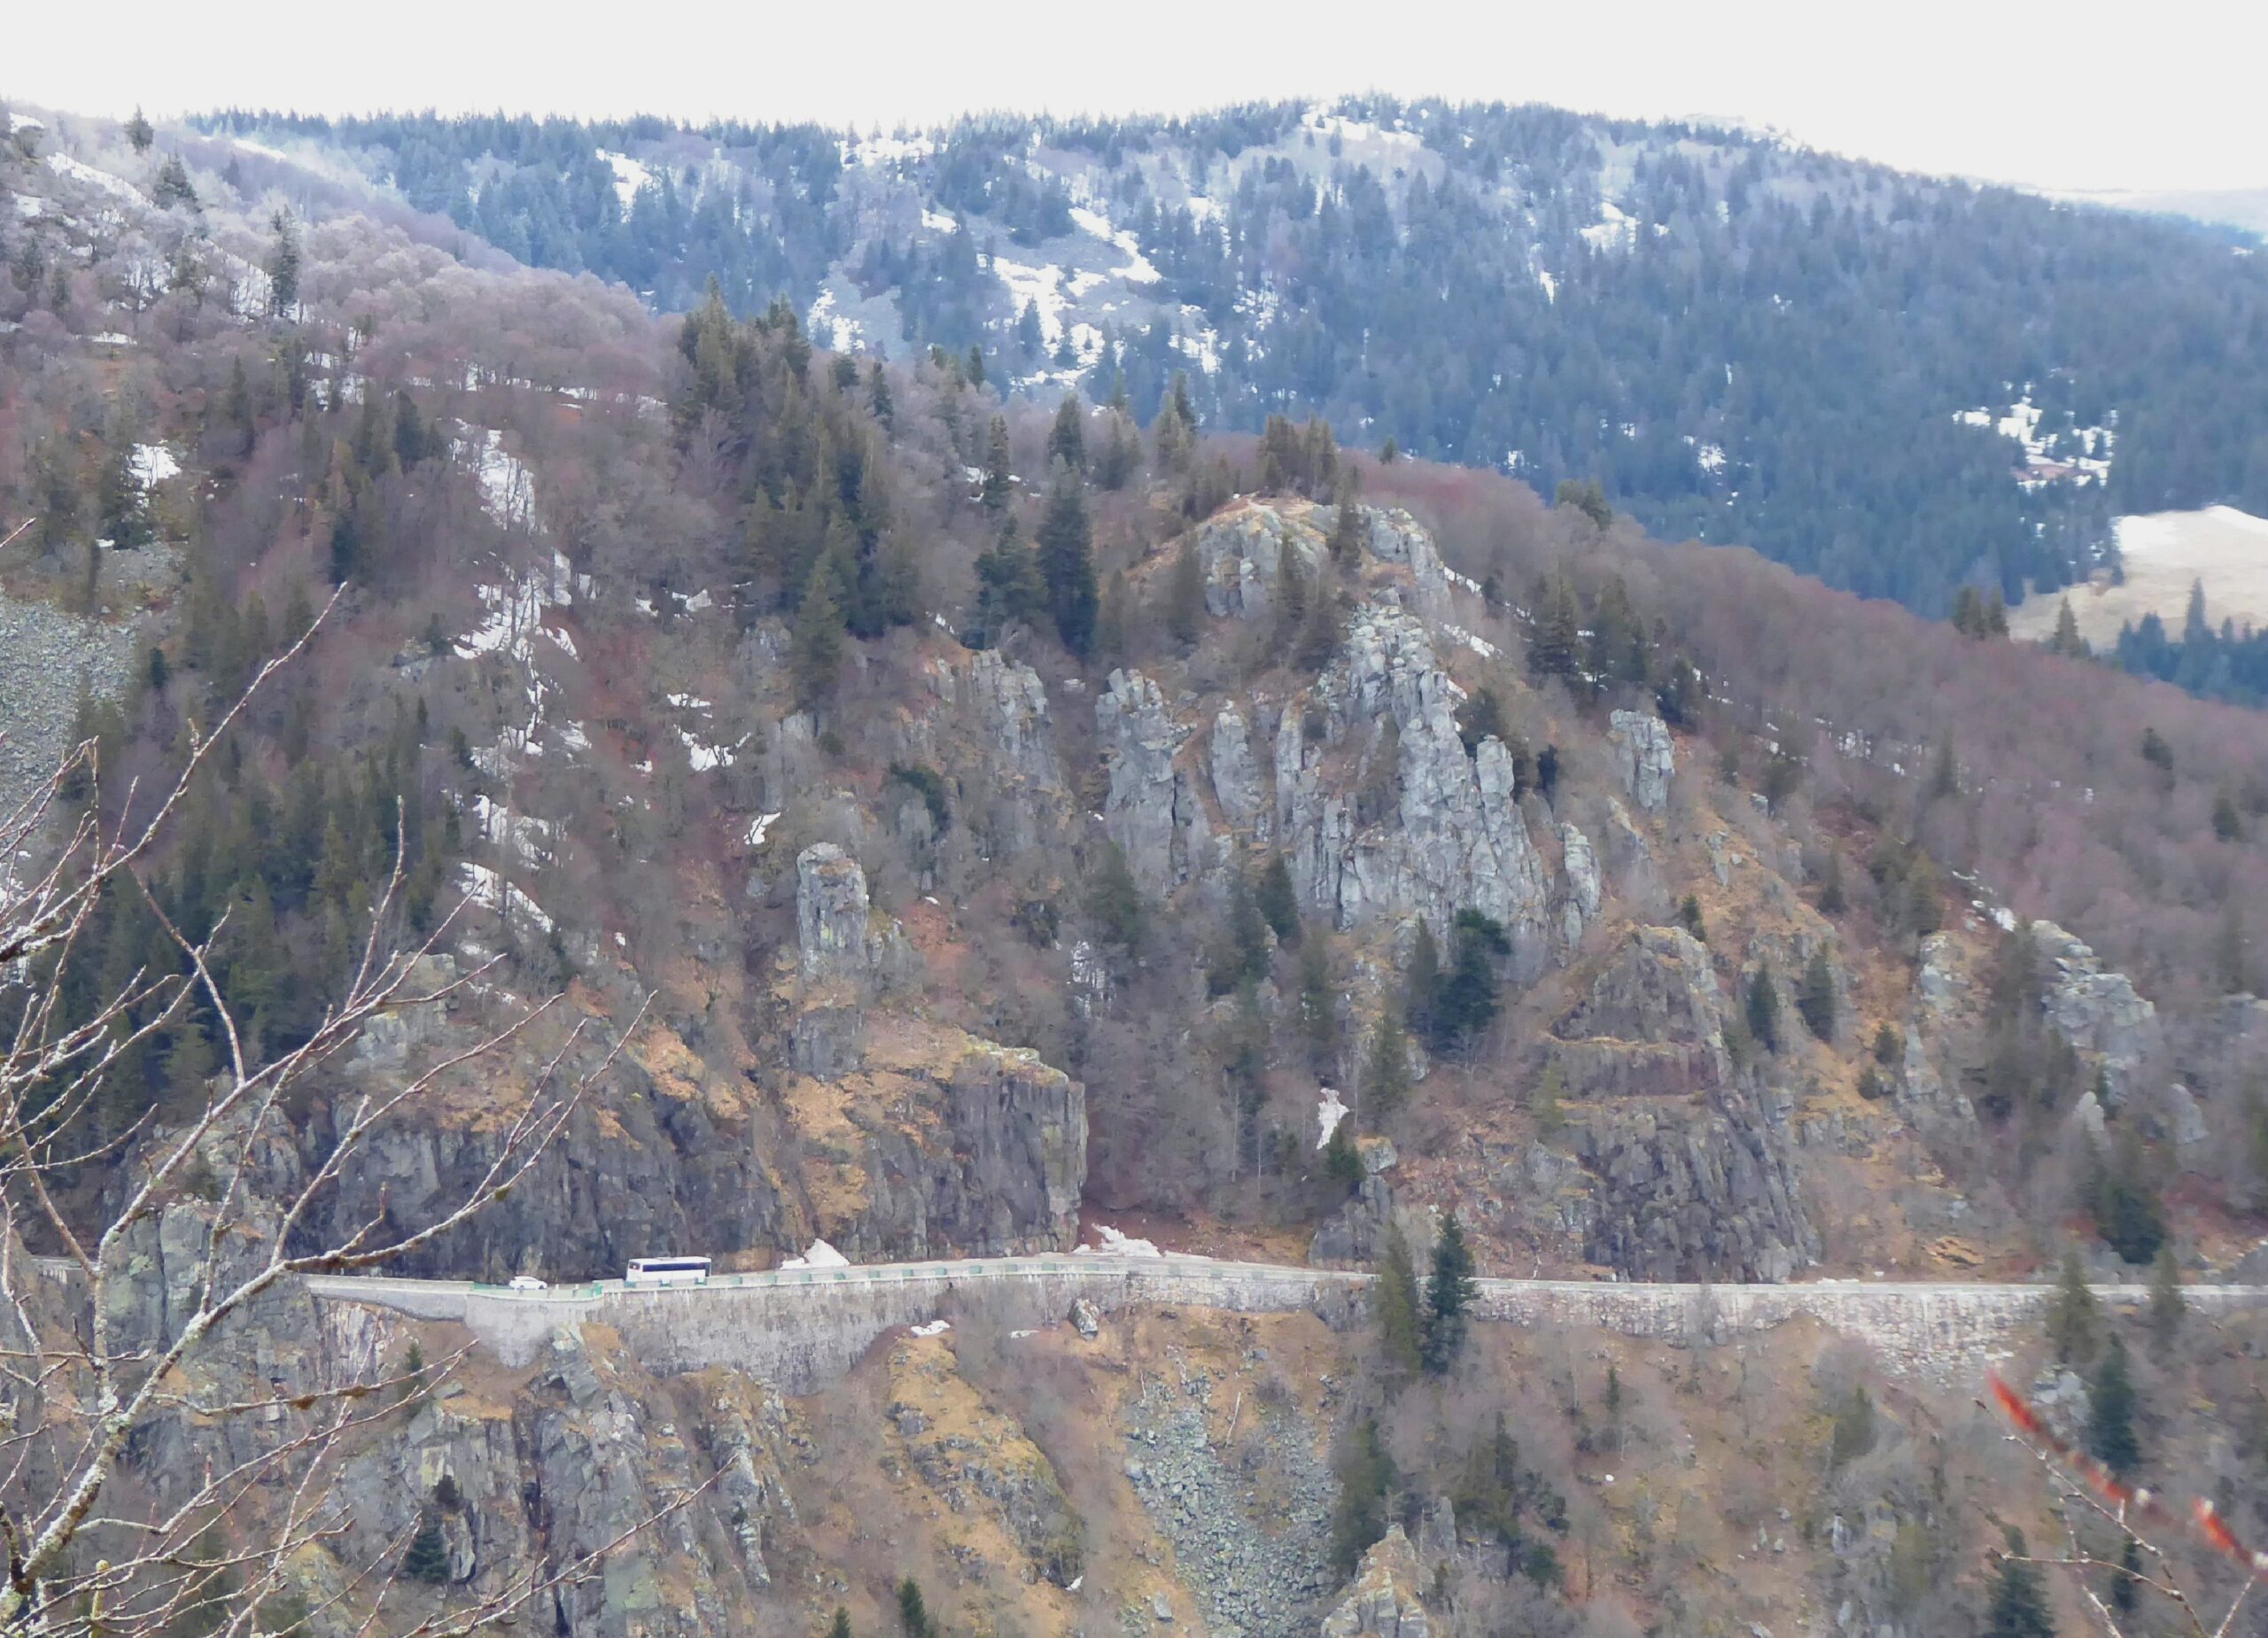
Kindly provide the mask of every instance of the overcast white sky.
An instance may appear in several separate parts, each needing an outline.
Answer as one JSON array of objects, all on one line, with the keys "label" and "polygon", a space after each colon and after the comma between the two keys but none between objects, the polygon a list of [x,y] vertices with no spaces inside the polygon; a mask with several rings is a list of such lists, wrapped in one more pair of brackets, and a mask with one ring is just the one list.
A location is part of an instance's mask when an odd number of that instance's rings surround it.
[{"label": "overcast white sky", "polygon": [[976,108],[1081,112],[1184,111],[1230,102],[1369,90],[1551,104],[1635,116],[1706,114],[1775,127],[1813,144],[1910,167],[2062,188],[2225,188],[2268,186],[2268,6],[2260,0],[2082,0],[2057,5],[1947,0],[1710,0],[1478,4],[1197,0],[972,0],[638,4],[635,0],[396,0],[350,7],[111,0],[92,7],[23,0],[8,7],[0,95],[74,111],[176,113],[231,103],[334,113],[408,107],[606,115],[635,112],[879,126],[933,123]]}]

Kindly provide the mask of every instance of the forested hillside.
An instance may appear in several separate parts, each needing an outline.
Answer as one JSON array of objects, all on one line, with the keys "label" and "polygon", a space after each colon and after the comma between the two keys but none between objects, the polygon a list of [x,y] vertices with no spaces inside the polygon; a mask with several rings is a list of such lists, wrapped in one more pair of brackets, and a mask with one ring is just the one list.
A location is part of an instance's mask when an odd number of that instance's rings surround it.
[{"label": "forested hillside", "polygon": [[993,379],[1110,397],[1118,383],[1146,417],[1180,368],[1208,423],[1255,431],[1266,414],[1318,412],[1364,444],[1508,470],[1542,489],[1590,478],[1656,533],[1746,544],[1838,586],[1945,615],[1960,584],[2058,586],[2101,560],[2110,515],[2222,501],[2268,510],[2268,275],[2239,236],[1893,173],[1716,130],[1595,120],[1547,109],[1358,103],[1329,110],[1277,105],[1177,121],[976,120],[938,133],[868,137],[809,128],[388,117],[334,122],[237,112],[213,118],[206,163],[260,174],[274,145],[456,222],[526,262],[625,280],[658,310],[690,308],[712,278],[743,315],[784,294],[816,331],[899,355],[942,345]]},{"label": "forested hillside", "polygon": [[[605,1546],[667,1504],[651,1548],[557,1588],[555,1625],[600,1634],[815,1631],[842,1603],[867,1631],[924,1611],[1060,1637],[1165,1611],[1292,1638],[1399,1518],[1457,1638],[1828,1624],[1846,1603],[1878,1630],[1972,1631],[1989,1602],[2042,1605],[1977,1551],[2003,1523],[2047,1519],[2036,1476],[1944,1391],[1793,1324],[1736,1347],[1635,1347],[1574,1331],[1467,1336],[1456,1310],[1418,1318],[1414,1270],[1650,1280],[2112,1278],[2159,1284],[2151,1324],[2086,1306],[2019,1355],[2067,1408],[2099,1387],[2105,1448],[2216,1497],[2251,1540],[2268,1462],[2250,1331],[2182,1319],[2181,1282],[2256,1279],[2268,1215],[2268,1043],[2257,907],[2268,903],[2268,719],[1993,635],[1973,591],[1960,628],[1827,587],[1740,547],[1663,544],[1586,486],[1552,502],[1510,475],[1381,454],[1320,418],[1208,429],[1223,377],[1186,359],[1149,401],[1017,394],[951,349],[860,355],[789,300],[657,315],[600,278],[516,266],[478,239],[280,161],[91,122],[21,123],[0,151],[0,833],[16,838],[0,901],[72,835],[129,835],[196,755],[177,811],[83,918],[0,980],[0,1045],[54,1158],[4,1246],[47,1256],[36,1323],[67,1339],[68,1254],[215,1093],[322,1036],[372,949],[417,954],[418,989],[306,1069],[227,1168],[184,1163],[114,1259],[116,1347],[176,1336],[201,1257],[422,1232],[517,1153],[517,1115],[560,1063],[588,1092],[481,1215],[410,1244],[400,1273],[581,1284],[663,1247],[755,1269],[827,1246],[857,1261],[1068,1252],[1110,1227],[1216,1254],[1375,1270],[1410,1307],[1282,1317],[1114,1315],[1097,1337],[963,1301],[951,1333],[895,1334],[826,1392],[791,1398],[726,1371],[659,1377],[593,1326],[510,1368],[477,1354],[438,1404],[416,1394],[463,1335],[282,1293],[221,1331],[119,1457],[154,1505],[229,1463],[219,1442],[298,1437],[294,1398],[347,1356],[377,1391],[353,1431],[338,1519],[287,1566],[293,1596],[381,1598],[398,1614]],[[408,1083],[432,1095],[384,1119],[354,1168],[323,1171],[330,1139]],[[44,1462],[82,1442],[59,1397],[21,1417]],[[209,742],[249,678],[304,636],[305,648]],[[51,787],[25,747],[91,749]],[[277,1411],[221,1425],[173,1404]],[[29,1457],[0,1498],[47,1483]]]}]

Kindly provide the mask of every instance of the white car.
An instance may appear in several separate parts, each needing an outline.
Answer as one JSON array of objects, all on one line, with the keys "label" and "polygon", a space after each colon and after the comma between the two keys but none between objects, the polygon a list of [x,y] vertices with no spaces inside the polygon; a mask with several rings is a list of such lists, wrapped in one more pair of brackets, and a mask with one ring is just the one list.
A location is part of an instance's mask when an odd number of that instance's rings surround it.
[{"label": "white car", "polygon": [[540,1278],[525,1275],[514,1277],[509,1281],[508,1289],[517,1292],[540,1292],[547,1289],[547,1283]]}]

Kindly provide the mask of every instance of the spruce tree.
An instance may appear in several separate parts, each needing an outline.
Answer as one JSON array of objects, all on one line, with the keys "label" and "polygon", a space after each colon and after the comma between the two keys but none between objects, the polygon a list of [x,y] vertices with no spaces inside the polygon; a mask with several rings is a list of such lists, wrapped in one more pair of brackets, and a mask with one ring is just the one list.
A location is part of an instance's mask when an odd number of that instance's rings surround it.
[{"label": "spruce tree", "polygon": [[[2055,1632],[2036,1566],[2003,1555],[1999,1560],[1987,1612],[1986,1638],[2055,1638]],[[2025,1549],[2022,1533],[2010,1527],[2007,1533],[2009,1554],[2022,1554]]]},{"label": "spruce tree", "polygon": [[1807,965],[1798,998],[1798,1011],[1810,1032],[1820,1041],[1832,1043],[1836,1033],[1837,1001],[1832,972],[1823,946],[1814,951]]},{"label": "spruce tree", "polygon": [[1778,1052],[1781,1044],[1778,991],[1768,966],[1759,966],[1747,989],[1745,1002],[1745,1021],[1751,1037],[1768,1052]]},{"label": "spruce tree", "polygon": [[2140,1463],[2140,1448],[2135,1427],[2136,1395],[2124,1341],[2114,1334],[2102,1355],[2090,1385],[2089,1414],[2085,1441],[2089,1453],[2121,1479],[2130,1476]]},{"label": "spruce tree", "polygon": [[846,1608],[837,1605],[828,1629],[827,1638],[852,1638],[852,1631]]},{"label": "spruce tree", "polygon": [[2186,1302],[2183,1295],[2179,1266],[2171,1240],[2161,1244],[2154,1263],[2150,1285],[2149,1319],[2151,1331],[2162,1352],[2170,1348],[2178,1333],[2186,1312]]},{"label": "spruce tree", "polygon": [[1283,854],[1274,853],[1260,873],[1254,896],[1258,911],[1282,945],[1296,944],[1301,939],[1301,930],[1296,893]]},{"label": "spruce tree", "polygon": [[2099,1309],[2077,1249],[2066,1251],[2055,1296],[2051,1300],[2047,1319],[2047,1337],[2056,1360],[2067,1365],[2083,1365],[2093,1356],[2099,1329]]},{"label": "spruce tree", "polygon": [[1327,1075],[1338,1059],[1340,1045],[1340,1023],[1336,990],[1332,984],[1328,939],[1320,935],[1301,942],[1299,966],[1299,1011],[1309,1067],[1317,1076]]},{"label": "spruce tree", "polygon": [[1381,1362],[1390,1376],[1407,1376],[1420,1368],[1423,1357],[1423,1337],[1414,1260],[1398,1223],[1389,1220],[1385,1229],[1371,1292],[1372,1316],[1377,1325]]},{"label": "spruce tree", "polygon": [[1064,467],[1059,470],[1037,533],[1040,571],[1048,589],[1049,607],[1064,645],[1075,654],[1085,656],[1091,645],[1098,612],[1099,591],[1092,555],[1091,531],[1083,487],[1076,475]]},{"label": "spruce tree", "polygon": [[1461,1348],[1469,1324],[1467,1310],[1478,1294],[1474,1261],[1454,1210],[1445,1219],[1434,1246],[1427,1286],[1421,1348],[1422,1362],[1428,1374],[1447,1375]]},{"label": "spruce tree", "polygon": [[1384,1535],[1388,1523],[1387,1498],[1395,1482],[1395,1471],[1375,1417],[1364,1417],[1348,1429],[1333,1460],[1340,1494],[1332,1525],[1332,1556],[1340,1573],[1352,1573],[1366,1550]]},{"label": "spruce tree", "polygon": [[988,432],[987,460],[982,484],[981,499],[985,508],[997,512],[1005,508],[1012,493],[1011,448],[1008,425],[1005,415],[995,415],[990,421]]},{"label": "spruce tree", "polygon": [[1433,1036],[1441,983],[1438,949],[1427,921],[1420,916],[1405,974],[1402,1018],[1407,1029],[1430,1043]]},{"label": "spruce tree", "polygon": [[815,711],[830,701],[837,686],[847,633],[844,617],[835,600],[835,575],[828,557],[823,556],[814,564],[791,635],[790,670],[798,709]]},{"label": "spruce tree", "polygon": [[905,1638],[934,1638],[935,1630],[920,1588],[913,1577],[908,1575],[902,1579],[897,1590],[897,1601],[902,1628]]},{"label": "spruce tree", "polygon": [[1087,467],[1084,410],[1076,392],[1069,392],[1061,400],[1051,428],[1047,446],[1049,461],[1061,460],[1075,471],[1084,473]]},{"label": "spruce tree", "polygon": [[137,156],[145,155],[154,142],[154,132],[138,104],[124,129],[130,145]]},{"label": "spruce tree", "polygon": [[1336,499],[1337,516],[1329,542],[1329,551],[1332,559],[1343,568],[1350,568],[1358,562],[1367,533],[1366,519],[1355,500],[1355,490],[1351,476],[1341,477]]},{"label": "spruce tree", "polygon": [[270,222],[276,236],[266,268],[270,279],[268,310],[271,317],[289,318],[298,306],[302,255],[295,227],[288,213],[277,210]]},{"label": "spruce tree", "polygon": [[2079,633],[2070,601],[2067,596],[2060,602],[2056,627],[2048,646],[2051,652],[2066,657],[2084,659],[2092,657],[2092,649]]},{"label": "spruce tree", "polygon": [[1106,842],[1093,868],[1085,898],[1085,910],[1099,937],[1129,958],[1139,956],[1147,942],[1148,908],[1118,842]]},{"label": "spruce tree", "polygon": [[1365,1060],[1361,1096],[1363,1123],[1375,1131],[1406,1103],[1412,1084],[1403,1025],[1394,1007],[1389,1002],[1372,1032]]},{"label": "spruce tree", "polygon": [[1205,589],[1202,566],[1192,540],[1185,539],[1178,550],[1168,578],[1166,607],[1166,625],[1169,634],[1184,650],[1194,646],[1202,629],[1202,621],[1205,612]]},{"label": "spruce tree", "polygon": [[1528,656],[1531,670],[1541,678],[1573,679],[1577,673],[1581,653],[1581,615],[1572,589],[1564,578],[1553,580],[1537,613]]},{"label": "spruce tree", "polygon": [[401,1562],[402,1572],[410,1579],[437,1586],[447,1582],[449,1573],[448,1556],[438,1515],[430,1510],[423,1514],[418,1529],[413,1536]]}]

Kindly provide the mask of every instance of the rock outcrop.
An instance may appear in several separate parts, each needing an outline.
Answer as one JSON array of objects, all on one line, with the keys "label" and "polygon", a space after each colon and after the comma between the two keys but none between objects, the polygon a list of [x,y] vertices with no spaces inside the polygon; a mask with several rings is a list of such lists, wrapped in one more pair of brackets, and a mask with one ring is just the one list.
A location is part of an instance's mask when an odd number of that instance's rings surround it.
[{"label": "rock outcrop", "polygon": [[2047,1022],[2078,1050],[2098,1055],[2111,1073],[2114,1087],[2124,1091],[2125,1078],[2161,1044],[2162,1032],[2154,1004],[2140,995],[2126,974],[2106,969],[2090,947],[2052,922],[2033,922],[2031,931],[2047,973],[2042,1005]]},{"label": "rock outcrop", "polygon": [[[1322,739],[1310,738],[1303,713],[1285,710],[1278,735],[1275,761],[1278,833],[1301,897],[1347,928],[1375,918],[1421,914],[1442,931],[1461,908],[1477,908],[1506,928],[1517,974],[1532,980],[1549,956],[1546,872],[1516,799],[1511,753],[1492,735],[1468,756],[1457,730],[1456,686],[1437,664],[1424,625],[1403,609],[1373,603],[1355,616],[1343,654],[1317,683],[1313,702],[1327,725]],[[1324,769],[1357,734],[1369,735],[1368,754],[1377,757],[1394,746],[1395,801],[1374,823],[1361,824],[1356,802],[1325,788]]]},{"label": "rock outcrop", "polygon": [[797,857],[797,927],[800,972],[806,983],[839,980],[863,982],[870,974],[878,951],[871,926],[872,916],[866,875],[858,862],[835,843],[815,843]]},{"label": "rock outcrop", "polygon": [[1114,671],[1096,704],[1097,729],[1110,775],[1103,817],[1108,835],[1119,844],[1136,879],[1153,892],[1165,892],[1208,864],[1210,827],[1194,775],[1176,759],[1188,733],[1172,716],[1156,683],[1139,672]]},{"label": "rock outcrop", "polygon": [[1244,716],[1231,705],[1223,705],[1215,718],[1210,741],[1210,764],[1215,798],[1227,824],[1252,835],[1256,842],[1267,842],[1271,830],[1272,811],[1262,788],[1259,768],[1251,748],[1249,727]]},{"label": "rock outcrop", "polygon": [[998,650],[985,649],[933,660],[927,670],[928,687],[944,710],[912,718],[901,730],[902,759],[923,764],[945,774],[955,791],[955,814],[969,825],[990,857],[1014,857],[1049,844],[1060,835],[1070,815],[1070,796],[1056,744],[1045,682],[1030,666],[1005,658]]},{"label": "rock outcrop", "polygon": [[1398,1522],[1388,1528],[1386,1536],[1365,1551],[1354,1579],[1339,1603],[1321,1624],[1321,1638],[1428,1638],[1431,1625],[1418,1590],[1425,1579],[1418,1555]]},{"label": "rock outcrop", "polygon": [[1549,1058],[1561,1068],[1568,1096],[1586,1099],[1627,1096],[1673,1097],[1714,1093],[1730,1086],[1733,1073],[1723,1035],[1723,1002],[1707,949],[1681,928],[1640,928],[1604,963],[1581,1002],[1554,1024]]},{"label": "rock outcrop", "polygon": [[1792,1152],[1784,1136],[1770,1127],[1752,1097],[1733,1094],[1713,1107],[1649,1100],[1625,1107],[1605,1106],[1594,1109],[1578,1127],[1578,1153],[1596,1180],[1586,1230],[1587,1255],[1631,1278],[1644,1280],[1715,1279],[1780,1281],[1818,1259],[1820,1244],[1803,1208]]},{"label": "rock outcrop", "polygon": [[1608,738],[1614,753],[1623,790],[1641,811],[1658,811],[1666,804],[1674,771],[1674,753],[1667,728],[1657,716],[1619,709],[1612,713]]},{"label": "rock outcrop", "polygon": [[1208,612],[1216,617],[1253,619],[1266,616],[1275,601],[1285,555],[1293,555],[1312,584],[1322,557],[1321,541],[1311,526],[1295,527],[1281,506],[1263,500],[1243,500],[1217,513],[1199,526],[1192,542],[1203,573]]}]

